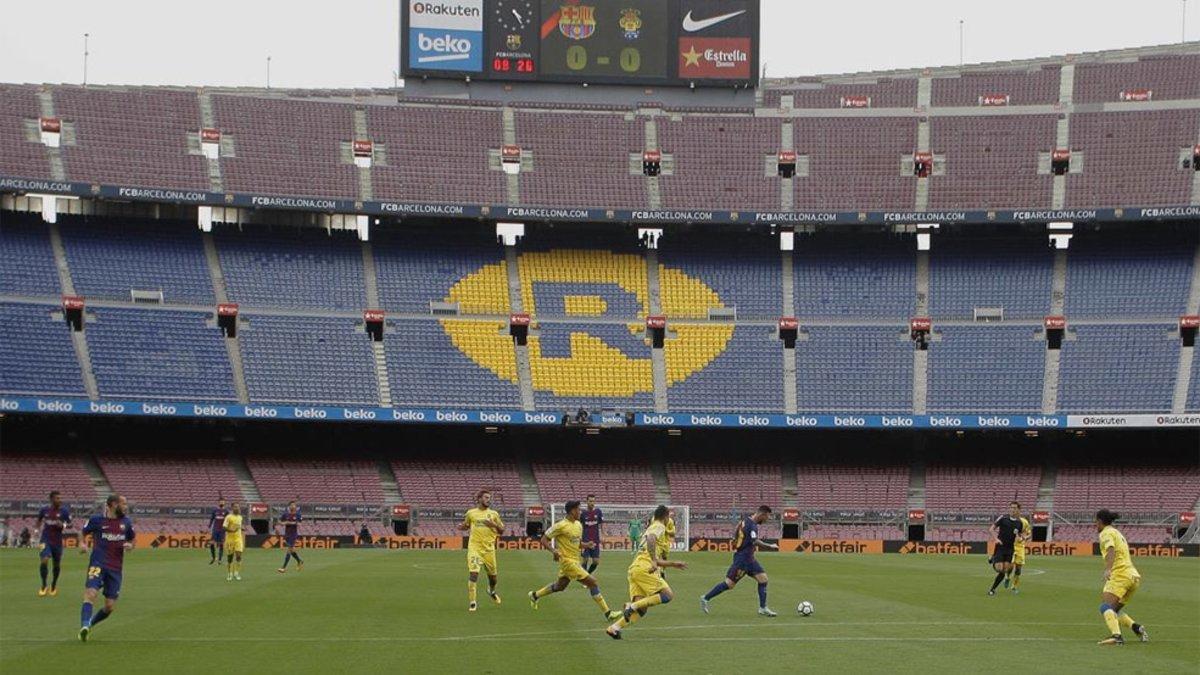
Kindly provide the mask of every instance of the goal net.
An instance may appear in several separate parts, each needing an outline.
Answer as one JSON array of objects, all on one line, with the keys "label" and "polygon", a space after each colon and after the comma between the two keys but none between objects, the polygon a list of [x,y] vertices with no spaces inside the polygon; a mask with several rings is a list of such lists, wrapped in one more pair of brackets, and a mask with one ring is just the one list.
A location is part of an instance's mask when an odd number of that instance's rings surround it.
[{"label": "goal net", "polygon": [[[638,522],[638,532],[644,532],[652,518],[653,513],[658,505],[654,504],[633,505],[597,503],[597,507],[602,511],[604,522],[601,532],[606,548],[615,548],[621,550],[632,550],[633,546],[629,539],[631,521]],[[672,512],[676,527],[672,550],[686,550],[690,539],[690,508],[685,505],[667,505]],[[550,505],[548,527],[564,517],[563,504]]]}]

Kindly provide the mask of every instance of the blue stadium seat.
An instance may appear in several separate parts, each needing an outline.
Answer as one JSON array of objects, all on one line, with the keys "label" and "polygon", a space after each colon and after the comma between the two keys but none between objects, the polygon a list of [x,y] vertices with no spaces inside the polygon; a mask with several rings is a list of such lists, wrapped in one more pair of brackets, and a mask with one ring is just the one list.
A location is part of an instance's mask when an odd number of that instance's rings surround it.
[{"label": "blue stadium seat", "polygon": [[1017,413],[1039,413],[1041,409],[1045,366],[1046,341],[1029,326],[948,326],[936,329],[942,340],[931,343],[928,360],[929,368],[928,408],[931,412],[968,413],[1008,412]]},{"label": "blue stadium seat", "polygon": [[211,315],[199,312],[113,308],[97,308],[88,311],[97,319],[86,324],[85,331],[94,373],[101,396],[107,398],[136,398],[210,401],[236,401],[231,367],[221,330],[209,322]]},{"label": "blue stadium seat", "polygon": [[10,394],[34,394],[85,395],[82,373],[69,334],[69,327],[63,319],[51,319],[52,312],[61,312],[61,308],[47,305],[0,303],[0,391]]},{"label": "blue stadium seat", "polygon": [[257,314],[244,315],[250,324],[239,328],[238,337],[243,358],[246,383],[250,399],[257,402],[378,405],[378,395],[369,336],[354,319],[305,316],[272,316]]},{"label": "blue stadium seat", "polygon": [[912,237],[814,235],[797,237],[794,255],[795,297],[797,317],[881,317],[907,319],[913,316],[916,301],[915,280],[915,243]]},{"label": "blue stadium seat", "polygon": [[361,245],[354,235],[346,232],[338,232],[328,235],[322,230],[299,230],[273,233],[259,228],[238,232],[223,227],[213,230],[230,300],[251,307],[318,308],[336,310],[363,310],[366,304]]},{"label": "blue stadium seat", "polygon": [[808,339],[796,342],[797,404],[799,411],[886,412],[911,413],[912,405],[914,346],[907,338],[907,331],[901,327],[813,327],[807,329]]},{"label": "blue stadium seat", "polygon": [[148,223],[121,220],[109,222],[73,219],[59,225],[76,292],[86,297],[130,300],[130,290],[162,291],[164,302],[212,305],[215,300],[200,233],[194,224]]},{"label": "blue stadium seat", "polygon": [[28,223],[5,216],[5,222],[0,228],[0,279],[0,292],[8,294],[34,296],[57,296],[61,294],[59,279],[46,225],[40,222]]},{"label": "blue stadium seat", "polygon": [[[384,339],[393,404],[409,406],[425,405],[516,410],[521,408],[519,388],[516,384],[515,355],[510,337],[501,333],[502,329],[500,322],[473,322],[454,320],[445,322],[448,328],[438,321],[406,321],[389,324]],[[504,379],[474,362],[455,346],[446,330],[451,331],[463,341],[471,344],[471,351],[479,350],[476,356],[505,373]]]},{"label": "blue stadium seat", "polygon": [[1049,248],[1046,234],[1031,235],[1010,233],[1006,235],[981,237],[971,236],[936,236],[930,256],[929,314],[936,319],[972,319],[976,308],[1001,308],[1005,318],[1041,318],[1050,313],[1051,290],[1053,271],[1053,251]]},{"label": "blue stadium seat", "polygon": [[1172,336],[1172,324],[1129,324],[1125,325],[1082,325],[1073,329],[1076,339],[1063,342],[1060,380],[1059,411],[1073,413],[1102,412],[1135,412],[1154,413],[1170,411],[1180,351],[1180,342],[1177,335]]},{"label": "blue stadium seat", "polygon": [[668,387],[668,402],[671,410],[705,412],[784,412],[782,355],[783,345],[772,326],[738,326],[724,350],[710,363],[684,380]]}]

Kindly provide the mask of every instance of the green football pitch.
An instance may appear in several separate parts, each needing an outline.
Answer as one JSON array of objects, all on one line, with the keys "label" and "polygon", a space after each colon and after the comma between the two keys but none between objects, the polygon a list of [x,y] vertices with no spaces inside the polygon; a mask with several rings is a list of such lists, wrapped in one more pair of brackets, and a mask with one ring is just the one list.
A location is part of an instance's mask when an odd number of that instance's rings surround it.
[{"label": "green football pitch", "polygon": [[[1200,672],[1200,559],[1137,559],[1145,581],[1129,612],[1149,627],[1153,642],[1113,648],[1095,645],[1106,634],[1098,611],[1101,565],[1099,558],[1032,558],[1019,595],[985,596],[991,575],[982,556],[945,557],[760,554],[770,577],[770,602],[779,618],[757,617],[754,582],[747,582],[714,600],[711,615],[701,613],[697,598],[721,578],[729,559],[727,554],[676,554],[690,569],[668,573],[677,600],[654,609],[617,643],[604,635],[605,622],[581,585],[543,600],[537,612],[530,608],[525,592],[547,582],[556,570],[547,552],[500,552],[502,606],[483,601],[477,614],[467,614],[464,551],[313,550],[305,552],[305,570],[277,574],[281,551],[248,551],[242,582],[226,582],[223,568],[207,565],[208,552],[135,550],[127,555],[123,594],[115,616],[96,627],[86,645],[77,641],[85,558],[68,551],[58,597],[38,598],[36,551],[0,550],[0,673],[208,672],[429,672],[720,673],[820,671],[857,672]],[[625,600],[627,554],[607,552],[597,575],[607,600],[616,607]],[[794,609],[801,599],[814,603],[815,615],[801,618]]]}]

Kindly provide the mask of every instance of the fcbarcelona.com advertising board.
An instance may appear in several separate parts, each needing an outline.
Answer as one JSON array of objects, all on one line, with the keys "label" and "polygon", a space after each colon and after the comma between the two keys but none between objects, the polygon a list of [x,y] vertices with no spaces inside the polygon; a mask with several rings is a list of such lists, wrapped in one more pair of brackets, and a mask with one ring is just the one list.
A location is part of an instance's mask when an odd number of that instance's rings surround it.
[{"label": "fcbarcelona.com advertising board", "polygon": [[483,0],[414,0],[409,4],[407,18],[408,27],[407,40],[408,66],[410,70],[453,71],[468,73],[482,72],[483,36]]}]

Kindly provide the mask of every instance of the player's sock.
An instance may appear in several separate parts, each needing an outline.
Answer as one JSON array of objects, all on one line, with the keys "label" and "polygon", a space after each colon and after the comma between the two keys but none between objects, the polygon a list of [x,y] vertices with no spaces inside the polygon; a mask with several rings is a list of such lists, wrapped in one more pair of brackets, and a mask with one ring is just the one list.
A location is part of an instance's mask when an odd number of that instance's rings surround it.
[{"label": "player's sock", "polygon": [[93,610],[93,605],[89,602],[83,602],[81,610],[81,627],[88,627],[91,625]]},{"label": "player's sock", "polygon": [[477,583],[473,581],[468,581],[468,597],[469,603],[474,604],[476,603],[477,593]]},{"label": "player's sock", "polygon": [[555,592],[553,584],[549,584],[534,592],[535,599],[539,599],[547,596]]},{"label": "player's sock", "polygon": [[1137,625],[1134,619],[1127,614],[1122,612],[1118,615],[1118,619],[1121,626],[1134,630]]},{"label": "player's sock", "polygon": [[51,590],[56,589],[58,580],[60,576],[61,570],[61,565],[57,563],[53,565],[51,585]]},{"label": "player's sock", "polygon": [[45,589],[47,586],[48,566],[44,563],[39,566],[39,570],[41,581],[41,588]]},{"label": "player's sock", "polygon": [[657,593],[643,598],[635,602],[631,605],[634,610],[644,610],[662,604],[667,601],[661,595]]},{"label": "player's sock", "polygon": [[725,591],[730,590],[726,583],[723,581],[717,583],[710,591],[702,597],[706,600],[711,600]]},{"label": "player's sock", "polygon": [[1116,611],[1109,605],[1105,603],[1100,606],[1101,612],[1106,625],[1111,635],[1121,635],[1121,630],[1120,623]]},{"label": "player's sock", "polygon": [[758,586],[758,594],[759,598],[760,608],[767,608],[767,583],[759,583]]},{"label": "player's sock", "polygon": [[598,585],[589,590],[590,593],[593,599],[605,615],[609,615],[610,609],[602,595]]},{"label": "player's sock", "polygon": [[1021,577],[1021,569],[1019,568],[1014,571],[1013,577],[1012,588],[1015,589],[1019,588]]},{"label": "player's sock", "polygon": [[286,552],[285,555],[284,560],[282,565],[282,569],[286,569],[289,562],[290,562],[291,556],[291,552]]},{"label": "player's sock", "polygon": [[295,559],[299,565],[303,565],[303,561],[302,560],[298,554],[294,552],[291,553],[291,554],[294,560]]},{"label": "player's sock", "polygon": [[1000,584],[1003,580],[1005,576],[1005,572],[998,572],[991,587],[991,591],[995,592],[995,590]]},{"label": "player's sock", "polygon": [[91,621],[91,626],[93,627],[97,624],[101,622],[110,616],[109,612],[104,609],[97,611]]},{"label": "player's sock", "polygon": [[590,575],[596,569],[597,565],[596,563],[592,562],[593,563],[589,563],[588,568],[587,566],[586,570]]},{"label": "player's sock", "polygon": [[216,561],[216,546],[210,543],[208,546],[208,549],[210,553],[210,564]]}]

